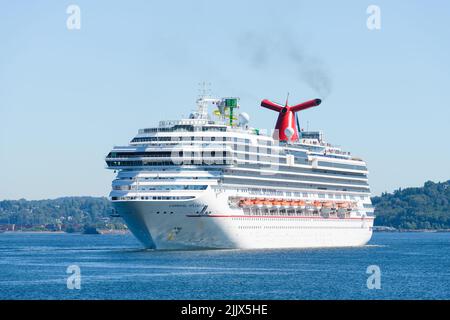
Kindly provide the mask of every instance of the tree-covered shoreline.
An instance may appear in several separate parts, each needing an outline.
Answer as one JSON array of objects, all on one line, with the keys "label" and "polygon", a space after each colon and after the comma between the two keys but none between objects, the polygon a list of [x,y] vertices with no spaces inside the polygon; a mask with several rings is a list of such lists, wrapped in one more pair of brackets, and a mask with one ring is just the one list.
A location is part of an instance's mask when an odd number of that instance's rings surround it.
[{"label": "tree-covered shoreline", "polygon": [[376,216],[375,225],[391,227],[401,230],[450,230],[450,180],[436,183],[428,180],[423,187],[400,188],[391,193],[384,193],[380,196],[373,197],[372,202],[375,208],[375,214]]},{"label": "tree-covered shoreline", "polygon": [[103,229],[121,230],[126,228],[121,218],[114,218],[110,216],[112,212],[112,206],[106,197],[85,197],[64,197],[55,199],[37,200],[6,200],[0,201],[0,230],[19,231],[53,231],[80,232],[92,230],[92,228]]},{"label": "tree-covered shoreline", "polygon": [[[111,204],[106,197],[67,197],[44,200],[6,200],[0,201],[0,231],[10,230],[19,231],[52,231],[81,232],[95,228],[99,229],[120,230],[126,229],[122,219],[110,216],[113,209]],[[401,230],[405,231],[426,230],[450,230],[450,180],[448,181],[435,183],[431,181],[426,182],[423,187],[399,189],[391,193],[384,193],[380,196],[373,197],[372,201],[375,208],[375,226],[383,226],[387,230]]]}]

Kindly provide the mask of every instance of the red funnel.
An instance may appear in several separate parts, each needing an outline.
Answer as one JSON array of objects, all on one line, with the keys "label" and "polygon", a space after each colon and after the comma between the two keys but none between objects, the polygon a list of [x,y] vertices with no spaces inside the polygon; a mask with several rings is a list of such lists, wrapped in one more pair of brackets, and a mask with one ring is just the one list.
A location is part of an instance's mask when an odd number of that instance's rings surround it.
[{"label": "red funnel", "polygon": [[[313,107],[317,106],[321,103],[321,99],[315,99],[308,101],[292,106],[288,105],[287,100],[285,106],[272,102],[266,99],[261,101],[261,106],[275,111],[280,112],[276,124],[275,128],[279,133],[279,141],[296,141],[299,139],[298,132],[295,121],[295,114],[293,113]],[[293,129],[287,131],[293,132],[292,136],[289,138],[285,131],[289,128]]]}]

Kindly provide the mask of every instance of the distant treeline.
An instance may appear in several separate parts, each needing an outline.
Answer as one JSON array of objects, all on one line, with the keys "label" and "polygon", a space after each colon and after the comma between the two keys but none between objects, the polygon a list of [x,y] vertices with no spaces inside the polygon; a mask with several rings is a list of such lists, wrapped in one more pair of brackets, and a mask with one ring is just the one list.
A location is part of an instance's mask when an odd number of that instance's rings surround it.
[{"label": "distant treeline", "polygon": [[[111,218],[112,207],[107,198],[91,197],[65,197],[51,200],[8,200],[0,201],[0,226],[13,225],[23,229],[35,229],[73,231],[81,231],[87,227],[115,229],[125,229],[122,219],[118,218]],[[375,209],[376,220],[374,225],[392,227],[398,229],[450,229],[450,180],[442,183],[426,182],[423,187],[415,188],[398,189],[392,193],[385,193],[372,199]]]},{"label": "distant treeline", "polygon": [[380,196],[372,198],[376,216],[375,225],[393,227],[399,229],[415,230],[416,229],[450,229],[450,180],[445,182],[435,183],[431,181],[426,182],[423,187],[399,189],[391,193],[384,193]]},{"label": "distant treeline", "polygon": [[111,204],[107,198],[89,197],[64,197],[50,200],[33,200],[29,201],[24,199],[16,200],[8,200],[0,201],[0,225],[15,225],[15,229],[38,230],[59,230],[71,232],[78,231],[82,231],[88,227],[92,227],[114,229],[120,229],[124,228],[123,221],[119,218],[111,218],[112,208]]}]

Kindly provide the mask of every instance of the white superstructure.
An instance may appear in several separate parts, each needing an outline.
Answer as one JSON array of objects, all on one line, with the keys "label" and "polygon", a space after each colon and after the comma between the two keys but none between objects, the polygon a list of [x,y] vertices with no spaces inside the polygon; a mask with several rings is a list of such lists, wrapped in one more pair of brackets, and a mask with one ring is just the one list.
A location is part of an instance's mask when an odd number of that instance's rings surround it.
[{"label": "white superstructure", "polygon": [[[202,96],[197,102],[198,110],[187,119],[160,122],[159,127],[141,129],[128,146],[116,146],[106,157],[107,167],[118,172],[112,184],[110,198],[118,215],[122,217],[133,234],[148,248],[170,249],[217,248],[289,248],[359,246],[366,244],[372,236],[373,214],[365,162],[325,142],[320,132],[301,132],[299,141],[279,141],[257,129],[249,127],[247,113],[237,117],[234,109],[238,107],[234,98],[214,99]],[[208,116],[208,104],[216,105],[218,109]]]}]

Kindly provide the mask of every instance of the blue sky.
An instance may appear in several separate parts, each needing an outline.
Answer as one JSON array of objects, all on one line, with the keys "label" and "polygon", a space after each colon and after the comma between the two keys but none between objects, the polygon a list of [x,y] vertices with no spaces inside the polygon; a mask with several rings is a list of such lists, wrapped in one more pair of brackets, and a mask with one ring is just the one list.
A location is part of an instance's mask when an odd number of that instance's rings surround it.
[{"label": "blue sky", "polygon": [[[252,126],[271,129],[275,122],[275,114],[259,107],[260,100],[266,98],[282,101],[289,90],[292,104],[313,98],[323,98],[322,106],[301,113],[301,125],[323,130],[328,141],[339,145],[366,160],[370,171],[370,182],[374,194],[407,186],[418,186],[428,179],[437,181],[450,179],[450,4],[444,1],[363,1],[129,1],[6,1],[0,0],[0,199],[36,199],[72,195],[107,195],[114,174],[104,168],[104,157],[115,144],[126,145],[139,128],[156,125],[159,119],[176,119],[194,109],[199,81],[212,82],[212,93],[221,96],[241,96],[241,108],[250,114]],[[381,8],[381,30],[368,30],[366,9],[372,3]],[[67,8],[72,3],[81,8],[81,30],[67,30]]]}]

